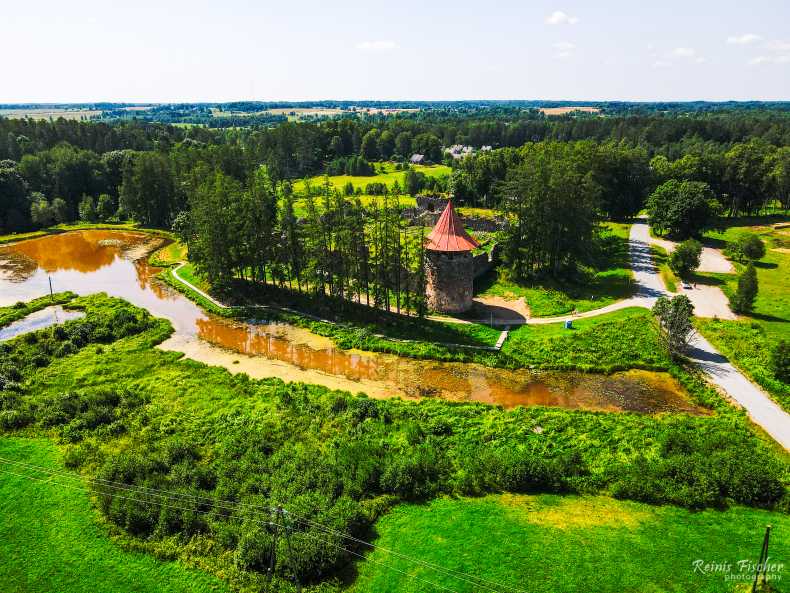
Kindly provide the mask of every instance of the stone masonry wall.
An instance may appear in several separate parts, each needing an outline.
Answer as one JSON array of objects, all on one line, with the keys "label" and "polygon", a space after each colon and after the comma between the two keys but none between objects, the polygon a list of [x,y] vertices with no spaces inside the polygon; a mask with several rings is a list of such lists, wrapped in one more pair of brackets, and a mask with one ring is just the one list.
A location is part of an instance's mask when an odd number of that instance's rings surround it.
[{"label": "stone masonry wall", "polygon": [[449,253],[426,251],[426,262],[427,290],[429,308],[438,312],[453,313],[459,313],[467,311],[472,307],[473,287],[473,281],[475,269],[475,262],[470,253]]}]

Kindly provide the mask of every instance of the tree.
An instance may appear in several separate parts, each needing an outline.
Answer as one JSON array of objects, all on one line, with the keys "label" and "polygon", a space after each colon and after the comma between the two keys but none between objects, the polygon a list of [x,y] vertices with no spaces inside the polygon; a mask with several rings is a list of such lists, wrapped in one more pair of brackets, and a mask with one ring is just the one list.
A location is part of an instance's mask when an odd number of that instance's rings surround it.
[{"label": "tree", "polygon": [[412,151],[412,133],[405,131],[398,134],[395,139],[395,150],[397,154],[404,158],[409,157]]},{"label": "tree", "polygon": [[754,261],[758,260],[764,257],[766,252],[765,244],[759,236],[753,233],[742,233],[736,239],[732,248],[733,254],[739,259],[744,259]]},{"label": "tree", "polygon": [[771,364],[772,370],[776,378],[782,382],[790,384],[790,342],[785,340],[780,340],[774,347],[771,352]]},{"label": "tree", "polygon": [[53,215],[55,223],[60,224],[67,222],[71,219],[69,206],[64,199],[58,197],[51,201],[50,205]]},{"label": "tree", "polygon": [[573,271],[579,263],[589,258],[596,234],[597,207],[599,202],[599,188],[586,173],[586,168],[575,145],[552,142],[524,146],[523,164],[509,172],[506,182],[499,188],[502,208],[510,222],[503,233],[503,261],[515,277],[523,279],[546,273],[556,277],[567,271]]},{"label": "tree", "polygon": [[106,221],[112,218],[116,212],[116,207],[115,202],[111,195],[105,193],[99,196],[96,207],[96,212],[99,219],[103,221]]},{"label": "tree", "polygon": [[688,238],[699,234],[711,221],[718,211],[710,188],[706,183],[700,182],[670,180],[659,186],[649,197],[647,203],[650,224],[657,233],[670,235],[682,239]]},{"label": "tree", "polygon": [[436,163],[441,162],[442,154],[442,147],[441,140],[433,134],[429,133],[422,133],[413,138],[412,145],[413,150],[417,153],[425,155],[425,158],[430,161]]},{"label": "tree", "polygon": [[773,149],[766,142],[759,140],[752,140],[747,143],[736,144],[725,154],[726,162],[725,180],[731,200],[730,211],[732,215],[744,212],[750,216],[761,208],[766,200],[771,178],[771,153]]},{"label": "tree", "polygon": [[378,138],[378,151],[382,159],[389,159],[392,155],[395,149],[395,137],[391,131],[385,129]]},{"label": "tree", "polygon": [[732,308],[736,313],[743,314],[751,312],[759,289],[758,280],[754,263],[750,262],[744,272],[739,276],[737,290],[731,301]]},{"label": "tree", "polygon": [[360,151],[360,156],[369,161],[374,161],[379,159],[380,155],[378,146],[379,132],[376,128],[373,128],[363,136]]},{"label": "tree", "polygon": [[54,213],[44,195],[36,191],[31,197],[30,218],[33,224],[38,227],[46,227],[50,226],[55,222]]},{"label": "tree", "polygon": [[699,266],[702,251],[702,247],[701,243],[693,239],[689,239],[679,244],[674,250],[670,256],[669,265],[673,272],[683,279],[687,279]]},{"label": "tree", "polygon": [[657,300],[652,310],[654,315],[658,318],[661,337],[665,347],[672,358],[676,359],[682,356],[686,352],[693,333],[692,319],[694,307],[686,295],[678,295],[670,299],[663,296]]},{"label": "tree", "polygon": [[771,174],[773,188],[782,206],[785,210],[790,209],[790,146],[784,146],[779,148],[774,156]]},{"label": "tree", "polygon": [[182,210],[178,206],[175,176],[169,160],[167,156],[156,152],[146,152],[138,154],[128,162],[124,171],[122,184],[119,193],[122,212],[147,226],[169,228],[177,211]]},{"label": "tree", "polygon": [[84,195],[78,206],[79,219],[88,222],[96,222],[97,216],[94,198],[88,195]]}]

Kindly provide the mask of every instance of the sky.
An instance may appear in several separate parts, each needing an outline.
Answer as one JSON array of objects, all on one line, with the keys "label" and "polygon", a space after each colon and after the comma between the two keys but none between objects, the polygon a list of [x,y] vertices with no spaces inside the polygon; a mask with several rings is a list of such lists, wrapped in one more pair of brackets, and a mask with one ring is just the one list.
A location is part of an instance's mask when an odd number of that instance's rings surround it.
[{"label": "sky", "polygon": [[790,100],[790,0],[664,0],[657,2],[610,0],[586,1],[552,0],[402,0],[395,2],[344,0],[309,1],[305,0],[137,0],[133,2],[86,0],[0,0],[0,102],[144,102],[349,99],[418,100],[503,99],[585,100]]}]

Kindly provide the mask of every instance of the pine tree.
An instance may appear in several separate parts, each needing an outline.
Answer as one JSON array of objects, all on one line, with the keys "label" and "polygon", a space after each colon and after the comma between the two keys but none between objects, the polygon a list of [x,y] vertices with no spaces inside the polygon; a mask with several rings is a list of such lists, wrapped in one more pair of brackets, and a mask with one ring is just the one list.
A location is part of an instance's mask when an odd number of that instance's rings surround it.
[{"label": "pine tree", "polygon": [[737,291],[731,302],[732,308],[736,313],[745,314],[751,312],[758,292],[758,281],[755,267],[753,263],[749,263],[745,271],[739,277]]}]

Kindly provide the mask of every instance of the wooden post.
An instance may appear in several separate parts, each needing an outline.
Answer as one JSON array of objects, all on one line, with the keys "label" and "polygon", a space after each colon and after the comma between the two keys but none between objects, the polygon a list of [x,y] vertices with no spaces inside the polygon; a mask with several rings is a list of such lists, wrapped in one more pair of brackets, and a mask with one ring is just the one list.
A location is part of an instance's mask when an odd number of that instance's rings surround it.
[{"label": "wooden post", "polygon": [[54,301],[54,297],[52,283],[51,276],[48,276],[49,283],[50,293],[51,302]]}]

